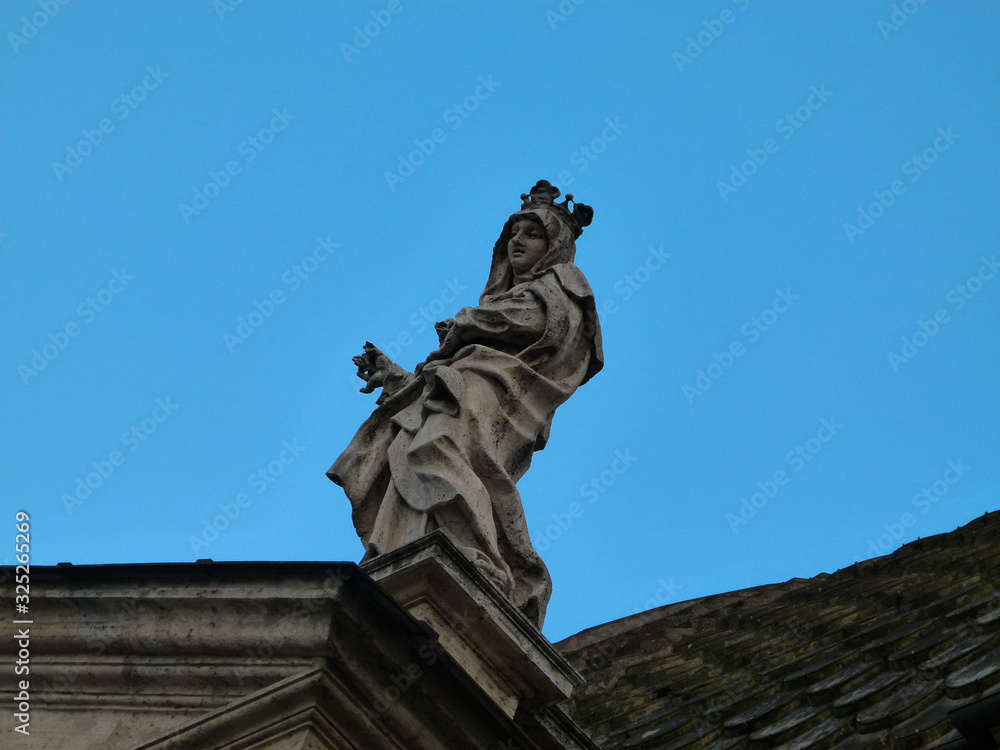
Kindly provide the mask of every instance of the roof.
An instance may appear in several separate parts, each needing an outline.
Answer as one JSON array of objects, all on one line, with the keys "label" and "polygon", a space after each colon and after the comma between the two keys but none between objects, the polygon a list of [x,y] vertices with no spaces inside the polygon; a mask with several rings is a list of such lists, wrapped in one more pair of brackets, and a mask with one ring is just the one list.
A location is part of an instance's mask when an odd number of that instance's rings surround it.
[{"label": "roof", "polygon": [[953,747],[998,747],[992,744],[965,744],[948,712],[979,701],[977,710],[1000,739],[1000,511],[985,515],[958,530],[909,543],[888,556],[872,559],[832,573],[681,602],[586,630],[556,645],[587,680],[563,707],[605,750],[756,749],[804,750],[808,748],[933,748],[957,740]]}]

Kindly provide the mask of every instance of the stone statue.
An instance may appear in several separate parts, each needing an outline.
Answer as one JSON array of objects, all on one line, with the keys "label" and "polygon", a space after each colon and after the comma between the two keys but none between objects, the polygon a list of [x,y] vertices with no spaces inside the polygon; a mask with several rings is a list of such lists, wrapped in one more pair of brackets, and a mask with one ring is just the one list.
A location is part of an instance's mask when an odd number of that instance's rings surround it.
[{"label": "stone statue", "polygon": [[542,179],[522,198],[521,209],[509,217],[493,249],[490,273],[478,307],[467,307],[435,326],[440,346],[409,374],[369,342],[354,360],[366,394],[382,387],[377,407],[327,473],[330,479],[342,487],[352,504],[354,525],[366,549],[364,560],[393,550],[441,527],[475,565],[540,629],[551,590],[549,573],[531,543],[516,483],[528,469],[534,452],[545,447],[555,409],[603,367],[601,334],[593,291],[575,263],[575,240],[591,222],[594,210],[571,199],[556,203],[561,191]]}]

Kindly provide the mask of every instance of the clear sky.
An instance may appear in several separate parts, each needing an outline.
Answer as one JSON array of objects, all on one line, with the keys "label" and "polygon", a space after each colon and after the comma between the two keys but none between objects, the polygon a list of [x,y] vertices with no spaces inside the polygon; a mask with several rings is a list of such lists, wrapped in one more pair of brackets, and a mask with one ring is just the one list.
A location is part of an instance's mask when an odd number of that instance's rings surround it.
[{"label": "clear sky", "polygon": [[351,359],[369,339],[411,368],[437,344],[431,324],[476,301],[486,279],[493,242],[523,193],[542,177],[596,209],[576,254],[602,309],[606,368],[556,413],[550,441],[520,485],[532,536],[555,580],[545,632],[552,640],[660,604],[835,570],[957,526],[998,507],[1000,128],[1000,6],[995,2],[512,2],[69,2],[5,1],[0,19],[0,270],[2,274],[2,498],[10,529],[0,560],[13,562],[14,511],[29,511],[36,564],[217,560],[358,560],[361,552],[344,495],[324,474],[375,404],[359,392]]}]

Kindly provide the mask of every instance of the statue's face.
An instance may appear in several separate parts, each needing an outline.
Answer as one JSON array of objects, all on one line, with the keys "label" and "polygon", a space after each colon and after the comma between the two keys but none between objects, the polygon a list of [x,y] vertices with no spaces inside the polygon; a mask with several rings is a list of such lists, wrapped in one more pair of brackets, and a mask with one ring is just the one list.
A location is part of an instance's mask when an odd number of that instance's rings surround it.
[{"label": "statue's face", "polygon": [[539,222],[525,218],[517,221],[511,226],[508,247],[508,255],[515,274],[519,275],[527,272],[543,257],[548,247],[545,231]]}]

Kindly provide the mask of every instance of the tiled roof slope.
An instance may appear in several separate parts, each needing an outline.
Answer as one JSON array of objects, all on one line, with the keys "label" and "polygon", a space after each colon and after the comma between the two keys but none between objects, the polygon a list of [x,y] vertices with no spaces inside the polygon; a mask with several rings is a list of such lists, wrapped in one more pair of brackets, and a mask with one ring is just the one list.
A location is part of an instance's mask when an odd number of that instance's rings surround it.
[{"label": "tiled roof slope", "polygon": [[587,630],[556,644],[587,680],[564,708],[605,750],[706,750],[919,748],[952,747],[998,747],[992,744],[966,744],[947,713],[990,695],[987,724],[1000,740],[1000,511],[985,515],[956,531],[909,543],[892,554],[827,574],[677,603]]}]

